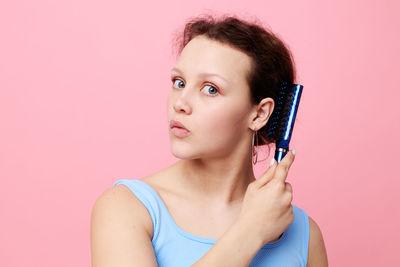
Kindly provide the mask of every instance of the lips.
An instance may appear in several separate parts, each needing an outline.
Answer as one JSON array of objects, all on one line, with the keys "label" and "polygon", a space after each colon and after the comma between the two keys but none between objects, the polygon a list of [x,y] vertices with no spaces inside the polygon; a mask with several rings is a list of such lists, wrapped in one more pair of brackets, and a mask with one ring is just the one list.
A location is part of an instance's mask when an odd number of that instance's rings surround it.
[{"label": "lips", "polygon": [[189,131],[183,124],[178,121],[172,120],[170,122],[170,128],[179,128],[183,129],[187,131]]}]

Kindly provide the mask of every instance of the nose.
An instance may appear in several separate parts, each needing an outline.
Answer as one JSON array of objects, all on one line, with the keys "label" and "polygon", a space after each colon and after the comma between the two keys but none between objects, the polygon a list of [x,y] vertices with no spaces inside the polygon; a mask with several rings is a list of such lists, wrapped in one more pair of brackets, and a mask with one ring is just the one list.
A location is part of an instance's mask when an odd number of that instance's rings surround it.
[{"label": "nose", "polygon": [[191,107],[188,101],[188,100],[190,97],[190,96],[187,91],[184,92],[182,92],[178,95],[176,100],[173,105],[174,110],[178,113],[182,112],[187,113],[191,113]]}]

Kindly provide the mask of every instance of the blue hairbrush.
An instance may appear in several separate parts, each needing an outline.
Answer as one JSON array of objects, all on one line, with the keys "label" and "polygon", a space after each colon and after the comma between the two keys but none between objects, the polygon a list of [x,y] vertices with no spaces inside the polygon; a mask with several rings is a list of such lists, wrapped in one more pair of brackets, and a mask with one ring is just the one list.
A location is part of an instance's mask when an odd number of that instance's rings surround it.
[{"label": "blue hairbrush", "polygon": [[289,144],[291,137],[299,104],[302,92],[303,85],[297,84],[289,84],[285,81],[281,86],[274,111],[271,117],[270,125],[269,130],[267,134],[269,136],[275,136],[275,144],[276,146],[274,158],[279,163],[284,157],[289,150]]}]

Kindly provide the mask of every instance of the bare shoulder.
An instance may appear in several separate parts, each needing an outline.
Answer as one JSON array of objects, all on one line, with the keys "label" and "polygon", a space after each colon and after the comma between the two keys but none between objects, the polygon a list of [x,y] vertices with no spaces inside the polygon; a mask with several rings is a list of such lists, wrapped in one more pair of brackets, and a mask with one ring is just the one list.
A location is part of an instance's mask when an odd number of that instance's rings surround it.
[{"label": "bare shoulder", "polygon": [[125,185],[121,184],[109,187],[96,200],[93,206],[91,216],[91,241],[92,267],[121,266],[157,266],[151,240],[153,233],[153,227],[151,218],[146,208]]},{"label": "bare shoulder", "polygon": [[309,216],[310,236],[309,241],[308,258],[307,267],[323,267],[328,266],[327,252],[326,251],[325,244],[324,242],[322,233],[317,223]]},{"label": "bare shoulder", "polygon": [[152,238],[153,232],[153,224],[149,213],[146,208],[143,204],[131,191],[128,187],[122,184],[118,184],[110,187],[101,194],[96,201],[93,207],[92,216],[98,213],[102,213],[111,212],[116,213],[112,215],[118,215],[117,219],[127,220],[131,221],[134,220],[138,224],[144,228],[150,239]]}]

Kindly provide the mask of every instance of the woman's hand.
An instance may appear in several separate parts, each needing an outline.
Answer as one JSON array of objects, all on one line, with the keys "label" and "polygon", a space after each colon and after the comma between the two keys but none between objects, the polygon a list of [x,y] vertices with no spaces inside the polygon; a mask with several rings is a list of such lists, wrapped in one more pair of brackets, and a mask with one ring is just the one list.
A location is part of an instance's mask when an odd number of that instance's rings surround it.
[{"label": "woman's hand", "polygon": [[271,167],[270,166],[266,172],[256,180],[249,184],[243,200],[241,211],[239,216],[239,220],[248,231],[251,231],[257,238],[261,238],[262,244],[277,240],[284,231],[292,222],[294,218],[291,202],[293,198],[291,185],[285,181],[290,167],[295,159],[292,149],[277,165],[276,159]]}]

